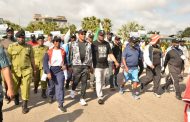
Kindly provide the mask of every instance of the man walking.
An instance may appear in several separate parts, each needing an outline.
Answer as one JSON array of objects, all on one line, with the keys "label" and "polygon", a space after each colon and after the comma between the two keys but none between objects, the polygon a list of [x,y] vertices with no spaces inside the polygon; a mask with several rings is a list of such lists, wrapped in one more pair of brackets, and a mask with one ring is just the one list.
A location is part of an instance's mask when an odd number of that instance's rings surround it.
[{"label": "man walking", "polygon": [[25,34],[24,30],[21,30],[16,33],[17,40],[18,41],[14,43],[9,45],[8,49],[8,53],[10,60],[12,64],[11,67],[14,83],[15,101],[15,105],[19,105],[19,88],[21,88],[21,96],[23,101],[22,106],[22,110],[23,114],[25,114],[29,112],[28,103],[30,91],[30,84],[32,80],[32,74],[34,74],[35,76],[36,71],[35,67],[33,51],[31,46],[25,43]]},{"label": "man walking", "polygon": [[145,86],[149,84],[149,83],[153,81],[154,86],[153,89],[154,95],[159,98],[160,96],[158,89],[159,89],[161,77],[161,65],[162,53],[159,45],[158,45],[160,42],[160,36],[158,35],[153,35],[151,38],[151,40],[149,44],[145,47],[144,56],[143,54],[144,58],[144,62],[145,62],[147,66],[146,71],[146,75],[140,78],[141,84],[141,91],[143,90]]},{"label": "man walking", "polygon": [[168,65],[169,71],[169,77],[170,77],[166,82],[162,88],[163,90],[167,90],[170,84],[171,85],[173,83],[176,95],[176,97],[179,101],[180,100],[182,99],[181,94],[179,83],[179,82],[182,77],[182,75],[181,75],[184,65],[184,60],[185,60],[182,50],[179,49],[179,41],[175,39],[173,40],[172,41],[172,45],[171,50],[167,52],[165,59],[164,66],[164,68],[162,72],[163,74],[165,71],[166,66]]},{"label": "man walking", "polygon": [[110,47],[109,43],[104,40],[105,32],[102,30],[101,29],[98,33],[98,38],[97,40],[93,42],[93,66],[95,69],[96,86],[96,91],[98,98],[98,103],[100,104],[104,104],[102,88],[103,86],[104,81],[105,83],[105,76],[108,69],[108,58],[107,60],[108,56],[111,60],[113,60],[116,66],[116,68],[119,67],[119,64],[115,58]]},{"label": "man walking", "polygon": [[80,102],[79,102],[82,106],[87,105],[86,101],[85,100],[86,89],[87,85],[88,75],[89,68],[91,67],[92,63],[92,55],[91,44],[86,41],[85,39],[86,31],[81,29],[81,30],[78,31],[78,38],[71,46],[70,54],[71,58],[70,59],[72,63],[73,75],[73,80],[72,89],[70,95],[73,99],[75,96],[75,90],[78,85],[79,81],[81,81],[81,93]]},{"label": "man walking", "polygon": [[[132,37],[129,39],[129,43],[126,46],[126,47],[123,52],[122,56],[122,60],[124,67],[124,73],[125,81],[131,80],[132,84],[132,96],[137,100],[141,98],[137,95],[139,95],[138,92],[139,94],[137,87],[139,81],[138,76],[138,64],[139,60],[141,57],[141,53],[140,48],[138,44],[138,39],[134,37]],[[120,93],[123,93],[124,92],[123,89],[125,83],[123,83],[120,88]]]}]

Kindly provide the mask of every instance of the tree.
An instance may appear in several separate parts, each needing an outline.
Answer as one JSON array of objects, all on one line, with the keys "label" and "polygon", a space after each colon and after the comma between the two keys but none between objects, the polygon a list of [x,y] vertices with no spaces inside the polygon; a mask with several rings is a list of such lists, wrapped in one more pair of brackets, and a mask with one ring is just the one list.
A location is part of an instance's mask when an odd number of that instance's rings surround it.
[{"label": "tree", "polygon": [[110,19],[106,18],[104,18],[102,22],[102,24],[103,28],[106,33],[111,31],[112,24]]},{"label": "tree", "polygon": [[152,31],[152,30],[147,33],[149,34],[160,34],[160,32],[158,31]]},{"label": "tree", "polygon": [[82,23],[81,21],[82,25],[82,29],[87,30],[91,30],[89,31],[95,32],[98,27],[99,27],[99,23],[101,22],[100,19],[98,19],[94,16],[90,17],[87,17],[83,18]]},{"label": "tree", "polygon": [[98,28],[100,23],[102,23],[103,28],[105,32],[107,32],[111,31],[112,24],[110,19],[106,18],[105,18],[102,20],[98,18],[97,18],[94,16],[90,17],[87,17],[83,18],[82,22],[81,20],[82,28],[82,29],[87,30],[89,30],[93,32],[94,34],[96,32],[97,28]]},{"label": "tree", "polygon": [[144,30],[144,26],[141,25],[134,21],[130,22],[127,22],[129,23],[122,25],[120,29],[118,31],[118,35],[121,36],[125,41],[128,37],[129,39],[129,33],[132,32],[137,32],[139,30]]},{"label": "tree", "polygon": [[190,27],[188,27],[182,32],[181,36],[184,37],[190,37]]},{"label": "tree", "polygon": [[7,20],[4,20],[4,24],[5,23],[9,26],[7,27],[11,27],[15,30],[20,30],[21,28],[21,26],[17,24],[11,22]]},{"label": "tree", "polygon": [[60,30],[62,34],[66,34],[69,29],[70,29],[70,33],[75,33],[76,31],[76,26],[73,24],[70,25],[71,24],[66,25],[64,27],[60,28],[59,27],[59,32]]},{"label": "tree", "polygon": [[52,22],[30,22],[26,28],[27,31],[33,32],[37,30],[43,30],[45,34],[48,34],[52,31],[57,31],[59,28],[57,24],[58,23]]}]

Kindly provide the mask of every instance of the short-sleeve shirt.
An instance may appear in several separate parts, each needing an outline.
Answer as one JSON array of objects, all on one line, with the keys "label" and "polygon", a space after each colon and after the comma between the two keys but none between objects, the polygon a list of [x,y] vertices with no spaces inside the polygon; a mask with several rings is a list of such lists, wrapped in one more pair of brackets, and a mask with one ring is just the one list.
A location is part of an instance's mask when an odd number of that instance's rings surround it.
[{"label": "short-sleeve shirt", "polygon": [[108,42],[104,41],[103,42],[95,41],[94,41],[92,45],[92,49],[93,57],[92,55],[93,60],[93,64],[94,68],[108,68],[108,62],[107,57],[108,59],[108,54],[111,54],[112,52],[112,51]]}]

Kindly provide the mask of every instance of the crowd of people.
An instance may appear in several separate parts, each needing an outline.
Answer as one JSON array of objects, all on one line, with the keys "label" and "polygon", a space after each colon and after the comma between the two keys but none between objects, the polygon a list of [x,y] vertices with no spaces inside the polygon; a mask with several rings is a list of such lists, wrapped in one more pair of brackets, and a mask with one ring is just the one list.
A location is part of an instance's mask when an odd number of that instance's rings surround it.
[{"label": "crowd of people", "polygon": [[[9,101],[13,98],[15,105],[20,105],[20,94],[22,101],[22,112],[25,114],[29,112],[28,103],[30,96],[31,81],[34,83],[34,94],[38,93],[39,85],[41,83],[41,97],[44,99],[48,98],[50,104],[54,102],[55,98],[58,103],[58,110],[63,112],[67,111],[64,105],[65,90],[70,90],[70,97],[74,99],[79,82],[81,82],[79,103],[83,106],[87,105],[85,98],[89,80],[90,87],[96,92],[98,105],[104,104],[104,98],[103,89],[106,84],[110,85],[110,90],[114,90],[119,89],[119,93],[124,94],[125,90],[125,83],[131,80],[132,92],[131,90],[132,96],[135,100],[139,100],[141,93],[146,91],[146,86],[153,81],[153,92],[156,97],[160,97],[163,91],[167,92],[171,84],[173,84],[177,99],[182,100],[179,83],[183,77],[181,74],[184,70],[185,63],[188,63],[189,57],[189,53],[188,55],[183,40],[173,39],[171,44],[166,53],[163,55],[160,45],[160,35],[153,35],[148,43],[141,38],[131,36],[127,41],[126,45],[121,43],[121,38],[111,32],[104,33],[106,32],[103,30],[99,30],[97,39],[93,42],[94,34],[81,29],[75,33],[71,34],[68,42],[64,42],[63,38],[49,34],[46,42],[44,35],[40,34],[36,37],[35,35],[31,35],[31,41],[25,42],[25,31],[21,30],[16,33],[14,38],[14,31],[11,27],[7,29],[7,34],[1,42],[0,51],[0,66],[2,73],[2,80],[4,83],[6,93],[4,98]],[[161,77],[168,65],[169,72],[165,85],[160,85]],[[124,80],[120,84],[116,78],[121,70],[124,77]],[[3,95],[0,94],[1,99],[0,106],[2,111]],[[142,75],[144,68],[146,69],[145,75]],[[4,90],[0,86],[0,91]]]}]

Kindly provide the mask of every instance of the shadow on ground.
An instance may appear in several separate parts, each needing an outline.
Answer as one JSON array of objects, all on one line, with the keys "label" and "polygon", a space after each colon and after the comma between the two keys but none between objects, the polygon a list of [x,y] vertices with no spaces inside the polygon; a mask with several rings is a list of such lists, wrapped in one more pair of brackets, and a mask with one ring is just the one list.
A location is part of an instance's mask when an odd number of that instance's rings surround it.
[{"label": "shadow on ground", "polygon": [[58,115],[54,117],[44,121],[45,122],[73,122],[83,113],[83,109],[79,109],[77,110],[76,110],[71,113],[69,113]]}]

